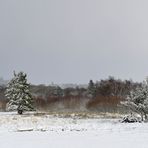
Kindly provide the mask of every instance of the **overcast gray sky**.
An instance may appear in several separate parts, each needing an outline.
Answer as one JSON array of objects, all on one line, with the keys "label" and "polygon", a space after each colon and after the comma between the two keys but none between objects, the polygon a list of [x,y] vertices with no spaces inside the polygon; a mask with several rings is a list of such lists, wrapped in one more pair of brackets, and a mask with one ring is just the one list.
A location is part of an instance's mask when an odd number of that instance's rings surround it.
[{"label": "overcast gray sky", "polygon": [[9,79],[13,76],[13,70],[27,72],[30,83],[39,84],[44,83],[48,84],[52,82],[57,83],[88,83],[89,79],[98,80],[102,78],[106,78],[110,75],[117,77],[115,78],[127,79],[131,78],[136,81],[142,81],[148,74],[148,0],[0,0],[0,78]]}]

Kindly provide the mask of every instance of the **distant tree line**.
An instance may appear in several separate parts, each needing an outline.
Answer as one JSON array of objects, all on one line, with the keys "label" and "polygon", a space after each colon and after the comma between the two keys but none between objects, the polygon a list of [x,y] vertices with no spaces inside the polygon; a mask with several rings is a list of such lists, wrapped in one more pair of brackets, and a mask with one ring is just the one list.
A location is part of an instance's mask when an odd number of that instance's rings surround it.
[{"label": "distant tree line", "polygon": [[[111,76],[106,79],[94,82],[93,80],[90,80],[87,88],[79,87],[80,86],[74,87],[62,88],[59,86],[55,86],[35,85],[31,85],[30,88],[31,93],[33,97],[36,109],[49,110],[66,110],[92,110],[99,111],[116,112],[118,109],[118,105],[121,103],[119,102],[126,99],[126,98],[130,93],[130,91],[135,89],[136,87],[141,86],[141,83],[134,82],[131,80],[127,80],[115,79],[115,78]],[[1,86],[0,89],[0,108],[5,109],[5,105],[8,101],[4,94],[5,90],[6,90],[5,86]]]}]

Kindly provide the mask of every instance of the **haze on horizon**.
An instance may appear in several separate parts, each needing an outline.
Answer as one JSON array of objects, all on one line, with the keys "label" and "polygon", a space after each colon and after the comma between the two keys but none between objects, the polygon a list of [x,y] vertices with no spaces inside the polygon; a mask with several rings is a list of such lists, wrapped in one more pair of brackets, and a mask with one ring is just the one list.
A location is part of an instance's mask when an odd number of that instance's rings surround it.
[{"label": "haze on horizon", "polygon": [[76,83],[80,84],[87,83],[90,79],[97,80],[106,78],[110,75],[117,78],[126,79],[132,78],[135,81],[142,81],[148,74],[147,68],[148,62],[148,8],[147,10],[148,1],[144,0],[73,0],[12,0],[1,0],[0,3],[0,76],[7,80],[13,76],[13,70],[26,72],[28,75],[29,81],[34,84],[50,84],[51,82],[58,83]]}]

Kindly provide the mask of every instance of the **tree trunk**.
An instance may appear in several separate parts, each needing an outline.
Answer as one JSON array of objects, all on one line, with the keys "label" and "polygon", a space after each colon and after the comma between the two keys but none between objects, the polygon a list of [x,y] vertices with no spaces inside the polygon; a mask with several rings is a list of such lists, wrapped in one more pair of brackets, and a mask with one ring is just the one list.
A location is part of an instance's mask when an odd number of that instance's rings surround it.
[{"label": "tree trunk", "polygon": [[143,113],[141,113],[141,120],[144,121],[143,117]]},{"label": "tree trunk", "polygon": [[18,114],[22,115],[21,114],[24,112],[22,110],[18,109]]}]

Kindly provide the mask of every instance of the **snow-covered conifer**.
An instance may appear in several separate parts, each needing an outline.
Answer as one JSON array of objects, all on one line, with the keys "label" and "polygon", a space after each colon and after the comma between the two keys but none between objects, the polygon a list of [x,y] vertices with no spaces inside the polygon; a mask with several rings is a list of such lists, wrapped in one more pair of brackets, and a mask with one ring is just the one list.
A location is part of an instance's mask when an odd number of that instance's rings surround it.
[{"label": "snow-covered conifer", "polygon": [[29,86],[30,86],[27,82],[27,77],[26,79],[27,75],[25,73],[21,72],[20,72],[17,74],[16,75],[14,71],[14,78],[12,78],[12,80],[8,83],[7,88],[5,94],[6,98],[7,97],[9,101],[7,104],[7,110],[17,110],[19,114],[22,114],[23,111],[30,111],[34,110],[33,105],[33,100],[31,94],[29,90]]},{"label": "snow-covered conifer", "polygon": [[148,109],[148,80],[147,80],[143,82],[141,86],[139,86],[134,90],[132,90],[128,96],[127,95],[126,101],[123,101],[120,103],[127,107],[132,111],[138,113],[141,117],[143,121],[143,116],[145,117],[145,121],[147,119]]}]

